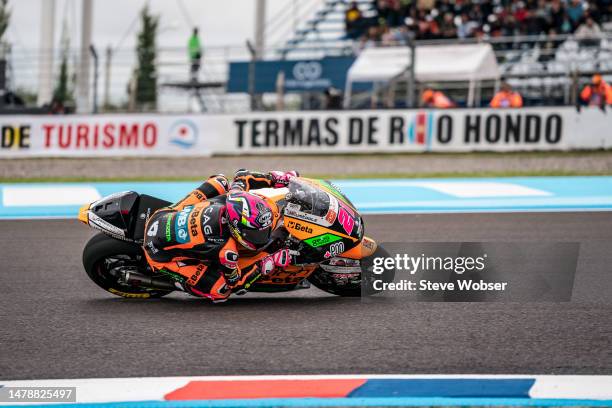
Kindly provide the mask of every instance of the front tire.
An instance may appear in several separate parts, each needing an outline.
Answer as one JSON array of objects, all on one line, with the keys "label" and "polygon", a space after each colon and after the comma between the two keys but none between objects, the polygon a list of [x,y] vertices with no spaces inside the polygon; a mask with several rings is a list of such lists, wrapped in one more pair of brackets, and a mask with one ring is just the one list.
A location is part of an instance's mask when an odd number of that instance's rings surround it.
[{"label": "front tire", "polygon": [[147,263],[141,247],[134,243],[117,240],[99,232],[88,241],[83,251],[83,264],[88,277],[101,288],[115,295],[126,298],[137,298],[141,299],[154,298],[159,298],[172,292],[170,291],[135,287],[118,282],[119,273],[126,270],[143,273],[147,268]]},{"label": "front tire", "polygon": [[[344,273],[341,267],[336,267],[335,273],[328,270],[324,270],[325,266],[319,266],[308,278],[309,282],[319,289],[332,294],[344,297],[359,297],[363,295],[369,296],[379,292],[372,289],[369,283],[366,285],[366,289],[362,290],[362,279],[372,279],[373,275],[370,270],[369,266],[371,266],[374,258],[381,257],[389,257],[390,255],[384,248],[378,247],[374,253],[368,257],[363,258],[359,262],[361,271],[358,275],[353,273]],[[395,275],[395,270],[385,271],[382,277],[383,281],[392,282]],[[368,269],[368,276],[363,276],[363,269]]]}]

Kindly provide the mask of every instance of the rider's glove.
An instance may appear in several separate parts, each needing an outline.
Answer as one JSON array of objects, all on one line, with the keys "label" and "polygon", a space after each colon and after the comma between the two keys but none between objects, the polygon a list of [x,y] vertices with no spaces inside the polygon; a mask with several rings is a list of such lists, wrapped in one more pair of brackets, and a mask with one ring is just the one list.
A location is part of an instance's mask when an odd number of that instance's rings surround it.
[{"label": "rider's glove", "polygon": [[223,174],[214,174],[216,175],[211,175],[207,181],[210,183],[212,182],[216,182],[221,188],[227,192],[229,189],[229,181],[225,175]]},{"label": "rider's glove", "polygon": [[279,171],[272,171],[268,174],[270,174],[274,188],[281,188],[287,186],[293,177],[299,177],[298,171],[289,171],[285,172]]},{"label": "rider's glove", "polygon": [[230,190],[239,190],[248,191],[252,189],[267,188],[271,187],[271,184],[273,184],[273,179],[271,175],[267,173],[262,173],[245,169],[239,169],[235,174],[233,181],[230,186]]},{"label": "rider's glove", "polygon": [[261,260],[259,264],[260,273],[263,275],[267,275],[271,273],[277,266],[282,268],[286,267],[290,264],[291,258],[290,254],[289,249],[282,249],[270,255],[268,255]]}]

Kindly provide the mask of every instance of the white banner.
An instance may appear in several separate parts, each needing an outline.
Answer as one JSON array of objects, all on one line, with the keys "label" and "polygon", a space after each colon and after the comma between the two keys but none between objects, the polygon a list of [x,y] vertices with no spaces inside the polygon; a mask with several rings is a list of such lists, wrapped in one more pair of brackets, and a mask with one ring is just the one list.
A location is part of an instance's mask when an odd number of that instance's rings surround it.
[{"label": "white banner", "polygon": [[211,155],[210,144],[203,140],[202,130],[206,121],[204,116],[144,115],[134,115],[123,114],[117,115],[13,116],[0,116],[1,135],[0,142],[0,157],[61,156],[65,157],[124,156],[150,156]]},{"label": "white banner", "polygon": [[562,150],[612,148],[612,115],[595,108],[590,108],[577,112],[573,107],[558,108],[421,110],[332,111],[251,113],[240,115],[134,115],[0,116],[1,135],[0,142],[0,157],[66,156],[70,157],[119,156],[208,156],[212,154],[357,153],[394,152],[442,152]]}]

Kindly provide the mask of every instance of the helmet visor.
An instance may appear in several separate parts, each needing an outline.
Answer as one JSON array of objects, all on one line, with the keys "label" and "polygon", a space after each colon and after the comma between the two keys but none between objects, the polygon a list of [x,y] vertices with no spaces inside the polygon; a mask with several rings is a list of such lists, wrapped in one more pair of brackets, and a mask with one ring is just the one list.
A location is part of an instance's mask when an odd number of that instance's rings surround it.
[{"label": "helmet visor", "polygon": [[266,228],[262,230],[244,229],[241,231],[241,235],[244,240],[252,244],[258,248],[265,246],[268,242],[270,238],[271,232],[271,228]]}]

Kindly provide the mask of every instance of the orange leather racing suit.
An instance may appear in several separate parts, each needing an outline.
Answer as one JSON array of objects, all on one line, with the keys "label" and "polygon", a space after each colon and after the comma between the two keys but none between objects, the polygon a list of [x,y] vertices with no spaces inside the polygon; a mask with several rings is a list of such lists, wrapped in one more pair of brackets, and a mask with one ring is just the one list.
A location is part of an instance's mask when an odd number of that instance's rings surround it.
[{"label": "orange leather racing suit", "polygon": [[[258,267],[254,264],[245,270],[240,270],[238,263],[239,254],[237,241],[230,235],[226,211],[225,200],[226,194],[230,189],[248,191],[252,189],[275,187],[274,178],[271,174],[239,170],[230,187],[226,176],[216,175],[211,177],[176,204],[156,211],[150,218],[145,227],[144,247],[147,261],[154,270],[170,278],[188,293],[218,301],[226,300],[235,286],[243,286],[251,280],[256,280],[259,275]],[[234,282],[231,286],[227,282]]]}]

